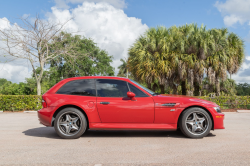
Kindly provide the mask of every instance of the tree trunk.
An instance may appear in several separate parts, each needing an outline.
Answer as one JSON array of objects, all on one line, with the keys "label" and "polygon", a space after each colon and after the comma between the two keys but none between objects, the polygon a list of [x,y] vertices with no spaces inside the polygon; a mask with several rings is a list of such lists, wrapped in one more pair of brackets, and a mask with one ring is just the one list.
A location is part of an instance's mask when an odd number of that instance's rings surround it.
[{"label": "tree trunk", "polygon": [[158,88],[158,85],[155,83],[154,82],[152,89],[154,93]]},{"label": "tree trunk", "polygon": [[187,95],[186,91],[187,92],[185,81],[182,81],[181,85],[182,89],[182,95]]},{"label": "tree trunk", "polygon": [[216,78],[216,95],[219,96],[220,96],[220,82],[219,78]]},{"label": "tree trunk", "polygon": [[41,84],[39,80],[37,80],[37,95],[41,95]]},{"label": "tree trunk", "polygon": [[165,94],[165,90],[164,85],[160,85],[161,93],[161,94]]},{"label": "tree trunk", "polygon": [[126,69],[126,76],[128,79],[128,69]]},{"label": "tree trunk", "polygon": [[231,78],[231,72],[230,74],[230,80]]},{"label": "tree trunk", "polygon": [[151,83],[147,83],[147,88],[151,90]]}]

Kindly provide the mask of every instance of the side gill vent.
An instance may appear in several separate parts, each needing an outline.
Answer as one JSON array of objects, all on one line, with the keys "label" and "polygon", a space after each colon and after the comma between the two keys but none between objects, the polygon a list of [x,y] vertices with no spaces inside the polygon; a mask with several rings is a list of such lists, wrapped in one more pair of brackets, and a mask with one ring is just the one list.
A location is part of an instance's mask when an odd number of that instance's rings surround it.
[{"label": "side gill vent", "polygon": [[162,104],[162,106],[171,107],[173,107],[177,104],[175,103],[164,103],[166,104]]}]

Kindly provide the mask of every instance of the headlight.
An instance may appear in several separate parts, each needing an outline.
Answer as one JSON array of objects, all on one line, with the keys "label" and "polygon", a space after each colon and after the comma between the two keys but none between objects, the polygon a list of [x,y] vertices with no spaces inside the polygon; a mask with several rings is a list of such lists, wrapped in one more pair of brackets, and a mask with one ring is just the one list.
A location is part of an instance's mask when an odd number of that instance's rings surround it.
[{"label": "headlight", "polygon": [[220,107],[212,107],[219,113],[221,113],[221,111]]}]

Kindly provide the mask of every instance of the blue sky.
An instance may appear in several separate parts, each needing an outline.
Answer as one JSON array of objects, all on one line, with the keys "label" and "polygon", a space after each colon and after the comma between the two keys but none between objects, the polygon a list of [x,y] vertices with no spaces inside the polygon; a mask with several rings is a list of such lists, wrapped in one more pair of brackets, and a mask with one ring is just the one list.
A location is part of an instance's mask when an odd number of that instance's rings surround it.
[{"label": "blue sky", "polygon": [[[246,82],[250,83],[250,49],[249,45],[250,37],[249,33],[250,9],[250,0],[220,0],[216,1],[210,0],[192,0],[188,1],[180,0],[176,1],[170,0],[22,0],[9,0],[1,3],[0,10],[0,19],[6,17],[9,21],[18,23],[17,18],[24,15],[29,15],[33,17],[38,14],[45,19],[53,18],[54,19],[63,19],[63,17],[69,17],[77,14],[77,18],[70,25],[67,31],[78,30],[82,30],[86,31],[82,35],[93,38],[100,47],[107,50],[110,54],[114,56],[114,65],[116,68],[119,64],[119,59],[127,56],[127,49],[139,35],[143,33],[147,28],[154,27],[161,25],[168,27],[175,25],[179,26],[188,23],[196,23],[199,25],[204,24],[208,29],[213,28],[227,28],[232,32],[236,33],[245,41],[246,55],[246,60],[238,74],[232,77],[238,82]],[[0,76],[8,79],[14,82],[18,82],[23,81],[22,77],[30,75],[30,68],[28,64],[22,66],[16,62],[9,65],[2,66],[2,71],[0,63]],[[15,77],[22,68],[26,71],[20,75],[20,79]],[[88,20],[88,18],[94,18],[94,20]],[[103,26],[105,30],[99,28]],[[6,74],[7,71],[11,74]]]}]

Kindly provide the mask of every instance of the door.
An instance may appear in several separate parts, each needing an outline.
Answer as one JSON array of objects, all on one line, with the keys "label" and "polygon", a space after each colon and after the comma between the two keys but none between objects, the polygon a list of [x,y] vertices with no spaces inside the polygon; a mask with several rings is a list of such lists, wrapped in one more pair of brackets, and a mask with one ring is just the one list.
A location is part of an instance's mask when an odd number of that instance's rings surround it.
[{"label": "door", "polygon": [[[129,90],[128,83],[124,81],[120,80],[108,79],[96,79],[97,99],[97,108],[102,122],[105,123],[153,123],[154,119],[154,103],[152,98],[141,91],[137,88],[138,91],[135,97],[137,101],[133,101],[127,97],[127,93]],[[134,86],[131,83],[130,86]],[[135,86],[132,88],[136,88]]]}]

